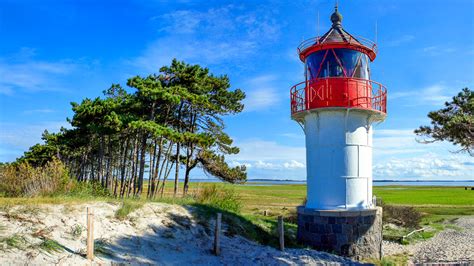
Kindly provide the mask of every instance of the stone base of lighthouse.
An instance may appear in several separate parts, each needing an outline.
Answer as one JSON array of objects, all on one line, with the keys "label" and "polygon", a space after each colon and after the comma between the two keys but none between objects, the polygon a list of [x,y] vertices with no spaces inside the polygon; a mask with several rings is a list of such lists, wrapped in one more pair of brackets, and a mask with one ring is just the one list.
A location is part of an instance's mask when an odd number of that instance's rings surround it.
[{"label": "stone base of lighthouse", "polygon": [[308,209],[303,206],[299,206],[297,210],[298,212],[298,227],[297,238],[300,243],[305,244],[319,250],[333,252],[339,255],[349,257],[356,259],[369,258],[375,258],[380,259],[382,254],[382,207],[377,207],[372,209],[362,210],[320,210]]}]

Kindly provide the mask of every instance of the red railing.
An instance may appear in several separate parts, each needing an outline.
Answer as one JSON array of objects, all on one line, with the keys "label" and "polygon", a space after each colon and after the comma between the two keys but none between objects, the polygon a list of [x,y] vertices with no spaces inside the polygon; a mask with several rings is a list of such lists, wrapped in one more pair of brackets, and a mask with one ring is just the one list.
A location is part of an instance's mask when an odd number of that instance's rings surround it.
[{"label": "red railing", "polygon": [[329,77],[331,78],[316,79],[299,83],[292,87],[290,91],[291,107],[291,111],[292,115],[302,111],[319,108],[333,107],[356,108],[377,111],[382,113],[386,113],[387,91],[383,85],[374,81],[356,78],[336,77]]},{"label": "red railing", "polygon": [[[347,41],[335,42],[328,42],[326,43],[337,44],[339,43],[342,44],[362,45],[371,50],[376,54],[377,52],[377,47],[376,43],[370,40],[363,37],[358,36],[354,37],[350,36],[346,36],[344,37],[348,37]],[[311,46],[323,44],[321,41],[322,36],[317,36],[319,37],[314,37],[306,40],[301,43],[297,48],[298,55],[299,54],[300,54]]]}]

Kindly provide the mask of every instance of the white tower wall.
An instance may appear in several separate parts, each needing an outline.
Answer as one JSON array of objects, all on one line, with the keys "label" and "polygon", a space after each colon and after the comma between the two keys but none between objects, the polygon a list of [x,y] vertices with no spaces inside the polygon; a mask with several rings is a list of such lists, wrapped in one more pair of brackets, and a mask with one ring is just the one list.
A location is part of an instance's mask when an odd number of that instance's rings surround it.
[{"label": "white tower wall", "polygon": [[368,111],[352,109],[316,109],[307,113],[304,118],[304,127],[306,138],[307,182],[307,199],[306,208],[325,210],[350,209],[366,209],[372,207],[372,135],[371,116],[372,112]]}]

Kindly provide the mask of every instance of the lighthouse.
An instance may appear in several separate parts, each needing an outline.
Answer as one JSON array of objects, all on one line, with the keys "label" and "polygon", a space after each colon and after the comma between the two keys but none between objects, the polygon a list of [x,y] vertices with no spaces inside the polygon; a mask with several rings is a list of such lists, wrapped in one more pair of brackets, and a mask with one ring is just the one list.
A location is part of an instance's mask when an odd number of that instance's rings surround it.
[{"label": "lighthouse", "polygon": [[298,55],[304,66],[304,81],[293,86],[290,91],[291,107],[291,116],[304,130],[306,142],[307,182],[307,200],[305,205],[298,208],[298,237],[299,241],[319,249],[333,251],[339,254],[354,257],[380,257],[381,249],[381,209],[374,205],[372,191],[372,148],[373,124],[385,121],[387,90],[383,85],[371,79],[370,63],[376,59],[377,47],[375,43],[362,37],[352,35],[343,28],[342,23],[343,18],[336,5],[335,10],[330,17],[332,26],[325,34],[302,42],[297,49]]}]

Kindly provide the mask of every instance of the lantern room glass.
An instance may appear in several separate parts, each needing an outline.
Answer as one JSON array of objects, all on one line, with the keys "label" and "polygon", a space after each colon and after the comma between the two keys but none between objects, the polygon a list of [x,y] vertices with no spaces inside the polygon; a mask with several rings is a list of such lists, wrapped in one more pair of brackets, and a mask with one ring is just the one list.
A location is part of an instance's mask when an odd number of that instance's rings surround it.
[{"label": "lantern room glass", "polygon": [[343,49],[332,49],[319,51],[309,55],[306,59],[306,65],[308,73],[307,77],[310,81],[317,78],[338,77],[351,77],[365,79],[370,79],[369,74],[369,60],[367,55],[363,53],[354,50],[341,48]]}]

